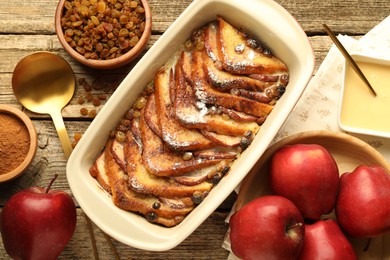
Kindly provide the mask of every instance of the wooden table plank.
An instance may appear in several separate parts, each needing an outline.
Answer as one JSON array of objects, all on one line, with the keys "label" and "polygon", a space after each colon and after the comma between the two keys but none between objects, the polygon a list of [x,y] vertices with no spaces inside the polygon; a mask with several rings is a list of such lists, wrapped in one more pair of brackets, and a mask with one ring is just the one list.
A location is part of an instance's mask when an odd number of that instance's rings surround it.
[{"label": "wooden table plank", "polygon": [[390,8],[388,0],[380,0],[376,1],[368,0],[363,1],[353,0],[336,1],[330,0],[323,1],[307,0],[300,0],[296,1],[292,0],[279,0],[278,2],[294,16],[299,22],[308,35],[312,35],[323,34],[322,24],[325,23],[329,25],[335,32],[352,35],[361,35],[366,33],[373,27],[389,15]]},{"label": "wooden table plank", "polygon": [[[390,8],[387,0],[368,0],[362,1],[352,0],[338,1],[328,0],[324,1],[308,0],[278,0],[277,2],[292,14],[300,23],[305,31],[310,35],[317,33],[322,32],[322,23],[326,23],[334,28],[335,31],[351,34],[353,35],[364,34],[379,22],[389,15]],[[3,1],[0,13],[0,31],[10,34],[54,34],[54,24],[53,15],[56,9],[57,1],[51,0],[40,0],[28,1],[16,0],[14,1]],[[188,0],[174,1],[150,0],[149,2],[153,16],[153,31],[158,34],[164,32],[169,26],[193,0]]]}]

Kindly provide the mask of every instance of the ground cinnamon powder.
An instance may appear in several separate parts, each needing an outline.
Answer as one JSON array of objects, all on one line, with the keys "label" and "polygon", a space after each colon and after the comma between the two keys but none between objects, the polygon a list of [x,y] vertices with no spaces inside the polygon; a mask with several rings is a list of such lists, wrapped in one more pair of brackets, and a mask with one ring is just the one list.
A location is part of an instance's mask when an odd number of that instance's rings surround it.
[{"label": "ground cinnamon powder", "polygon": [[27,128],[22,121],[10,114],[0,113],[0,174],[4,174],[9,172],[15,169],[19,165],[23,162],[29,150],[30,144],[29,132]]}]

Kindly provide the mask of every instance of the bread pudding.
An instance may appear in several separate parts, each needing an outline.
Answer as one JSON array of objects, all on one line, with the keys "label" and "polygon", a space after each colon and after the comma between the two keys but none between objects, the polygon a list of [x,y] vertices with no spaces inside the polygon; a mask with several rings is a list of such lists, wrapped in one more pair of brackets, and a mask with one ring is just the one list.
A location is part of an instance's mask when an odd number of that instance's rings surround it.
[{"label": "bread pudding", "polygon": [[146,87],[134,104],[129,104],[129,109],[115,127],[103,150],[90,169],[90,173],[105,191],[110,194],[113,202],[117,207],[142,215],[150,222],[169,227],[177,225],[207,196],[209,192],[229,171],[231,165],[249,145],[287,86],[289,78],[288,67],[268,49],[246,32],[229,24],[224,18],[218,16],[215,20],[194,31],[174,57],[157,71],[153,81]]}]

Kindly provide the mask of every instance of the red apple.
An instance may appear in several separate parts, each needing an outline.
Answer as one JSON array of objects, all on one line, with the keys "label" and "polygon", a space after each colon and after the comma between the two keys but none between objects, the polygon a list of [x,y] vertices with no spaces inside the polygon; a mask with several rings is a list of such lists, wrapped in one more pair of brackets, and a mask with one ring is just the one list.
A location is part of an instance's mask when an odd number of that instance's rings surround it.
[{"label": "red apple", "polygon": [[383,167],[376,166],[368,167],[370,166],[360,165],[353,171],[349,173],[344,173],[340,178],[340,189],[336,206],[336,215],[341,228],[345,230],[349,235],[357,237],[373,237],[390,232],[390,176]]},{"label": "red apple", "polygon": [[51,185],[57,176],[55,176],[50,184],[48,188],[35,187],[31,187],[14,194],[6,203],[1,213],[0,225],[0,229],[5,250],[12,258],[17,259],[52,260],[57,259],[71,238],[74,232],[77,218],[75,204],[72,198],[66,192],[57,190],[50,190]]},{"label": "red apple", "polygon": [[268,195],[253,200],[232,215],[230,219],[230,234],[231,248],[234,254],[239,257],[246,260],[257,259],[265,259],[269,260],[276,259],[284,259],[282,260],[294,259],[298,256],[303,243],[304,231],[304,224],[302,216],[296,206],[290,201],[284,197]]},{"label": "red apple", "polygon": [[305,219],[319,219],[321,215],[330,213],[334,208],[339,186],[339,174],[338,167],[334,158],[323,146],[315,144],[295,144],[293,145],[287,145],[282,147],[276,151],[271,160],[270,172],[271,186],[272,190],[275,194],[283,196],[291,200],[298,208]]},{"label": "red apple", "polygon": [[356,260],[357,257],[351,244],[342,231],[336,221],[330,219],[326,220],[320,220],[312,224],[305,224],[305,233],[303,247],[299,256],[298,260],[326,260],[324,259],[333,260]]}]

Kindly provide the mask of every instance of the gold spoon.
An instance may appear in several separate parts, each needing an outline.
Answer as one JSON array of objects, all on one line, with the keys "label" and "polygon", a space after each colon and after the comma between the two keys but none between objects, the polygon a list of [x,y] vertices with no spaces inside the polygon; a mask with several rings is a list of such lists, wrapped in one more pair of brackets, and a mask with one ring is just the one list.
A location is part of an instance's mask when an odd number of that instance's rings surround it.
[{"label": "gold spoon", "polygon": [[349,64],[354,70],[360,78],[365,84],[369,89],[374,96],[378,96],[368,80],[367,79],[356,63],[345,48],[326,24],[322,24],[325,30],[335,44],[346,59]]},{"label": "gold spoon", "polygon": [[16,66],[13,73],[12,82],[13,91],[16,97],[22,105],[31,111],[43,114],[50,114],[55,126],[65,154],[68,159],[72,151],[72,147],[65,126],[61,113],[62,108],[68,103],[74,94],[75,86],[75,79],[74,74],[69,64],[61,57],[52,53],[46,52],[37,52],[23,58]]}]

